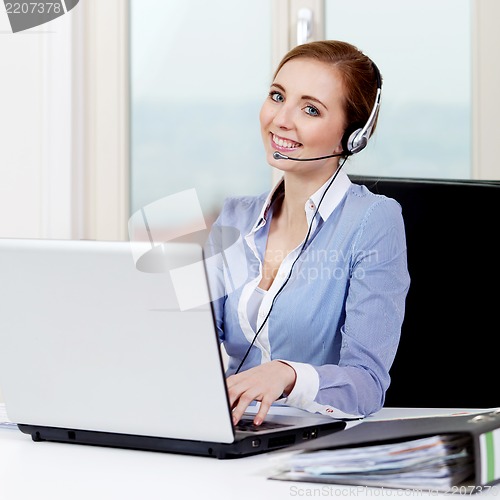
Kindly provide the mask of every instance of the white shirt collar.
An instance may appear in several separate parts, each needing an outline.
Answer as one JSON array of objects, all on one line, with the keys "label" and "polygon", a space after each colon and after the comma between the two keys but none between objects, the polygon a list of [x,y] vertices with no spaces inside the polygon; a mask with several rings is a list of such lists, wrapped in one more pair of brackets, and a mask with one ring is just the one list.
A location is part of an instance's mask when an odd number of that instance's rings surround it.
[{"label": "white shirt collar", "polygon": [[344,170],[340,170],[337,175],[331,186],[326,193],[322,201],[321,199],[331,181],[333,176],[328,179],[308,200],[305,205],[306,215],[311,209],[315,211],[320,202],[318,213],[325,222],[338,205],[351,185],[351,182]]},{"label": "white shirt collar", "polygon": [[[322,218],[325,222],[338,205],[351,185],[351,182],[344,170],[340,170],[331,187],[327,192],[321,202],[318,213]],[[279,196],[283,189],[283,179],[280,179],[271,191],[264,202],[260,213],[250,233],[254,232],[265,224],[267,215],[272,204],[276,197]],[[315,211],[317,206],[329,184],[334,174],[307,200],[304,207],[308,221],[311,216],[311,211]]]},{"label": "white shirt collar", "polygon": [[262,208],[258,217],[250,233],[254,232],[264,225],[265,225],[267,216],[272,204],[275,199],[283,190],[283,179],[280,179],[276,184],[268,195],[266,199],[263,204]]}]

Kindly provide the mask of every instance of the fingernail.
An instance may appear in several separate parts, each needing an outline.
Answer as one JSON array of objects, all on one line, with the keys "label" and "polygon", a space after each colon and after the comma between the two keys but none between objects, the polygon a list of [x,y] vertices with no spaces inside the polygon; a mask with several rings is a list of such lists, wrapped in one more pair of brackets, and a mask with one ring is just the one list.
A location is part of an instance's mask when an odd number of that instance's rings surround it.
[{"label": "fingernail", "polygon": [[259,425],[261,425],[262,421],[263,420],[259,418],[255,418],[257,419],[254,419],[254,424],[258,426]]}]

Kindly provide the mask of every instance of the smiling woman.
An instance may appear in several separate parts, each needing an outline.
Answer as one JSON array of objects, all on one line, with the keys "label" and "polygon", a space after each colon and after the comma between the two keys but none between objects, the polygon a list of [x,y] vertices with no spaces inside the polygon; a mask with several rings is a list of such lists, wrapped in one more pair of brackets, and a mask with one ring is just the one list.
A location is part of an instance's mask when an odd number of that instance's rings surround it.
[{"label": "smiling woman", "polygon": [[[260,113],[261,133],[268,163],[282,172],[282,177],[271,191],[258,196],[228,198],[214,226],[206,248],[213,296],[219,336],[229,356],[227,385],[235,423],[254,400],[262,403],[254,421],[259,426],[273,403],[277,402],[336,417],[369,415],[382,407],[390,380],[389,372],[398,346],[409,279],[407,268],[405,232],[400,205],[393,199],[371,193],[366,187],[352,184],[342,168],[349,157],[364,148],[352,150],[346,147],[352,135],[365,134],[367,139],[375,130],[381,86],[381,77],[375,64],[353,45],[340,41],[318,41],[299,46],[289,52],[278,66]],[[220,260],[225,234],[236,231],[242,236],[242,250]],[[233,276],[241,275],[241,268],[247,271],[245,282],[235,288]]]}]

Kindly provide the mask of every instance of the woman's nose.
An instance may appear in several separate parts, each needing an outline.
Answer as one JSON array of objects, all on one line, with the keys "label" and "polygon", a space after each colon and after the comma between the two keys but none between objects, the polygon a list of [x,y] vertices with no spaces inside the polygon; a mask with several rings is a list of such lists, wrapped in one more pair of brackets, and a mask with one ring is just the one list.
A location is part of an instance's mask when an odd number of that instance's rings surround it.
[{"label": "woman's nose", "polygon": [[273,121],[275,125],[282,129],[289,129],[293,128],[293,113],[289,106],[286,106],[286,104],[283,104],[276,113],[274,117]]}]

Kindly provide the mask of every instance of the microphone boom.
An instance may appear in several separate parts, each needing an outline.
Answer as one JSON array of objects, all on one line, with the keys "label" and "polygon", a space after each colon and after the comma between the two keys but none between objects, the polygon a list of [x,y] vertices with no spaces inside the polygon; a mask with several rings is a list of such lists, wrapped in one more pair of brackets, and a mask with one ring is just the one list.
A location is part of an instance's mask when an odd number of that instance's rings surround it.
[{"label": "microphone boom", "polygon": [[295,158],[287,156],[277,151],[276,150],[273,154],[273,158],[277,160],[281,159],[297,161],[312,161],[325,159],[333,157],[339,157],[344,155],[346,153],[342,152],[338,154],[336,154],[328,155],[319,157],[311,158]]}]

